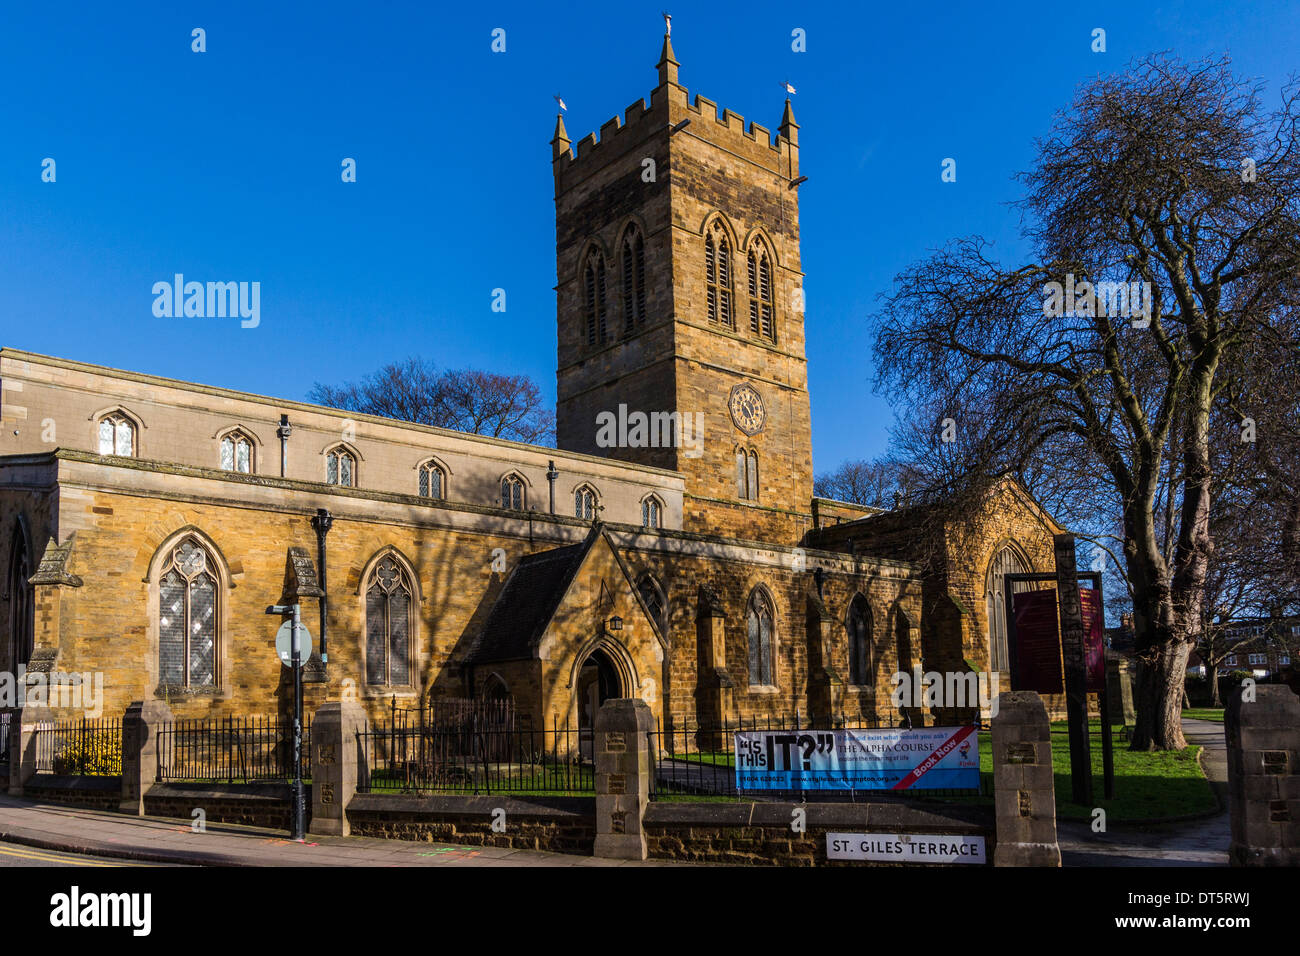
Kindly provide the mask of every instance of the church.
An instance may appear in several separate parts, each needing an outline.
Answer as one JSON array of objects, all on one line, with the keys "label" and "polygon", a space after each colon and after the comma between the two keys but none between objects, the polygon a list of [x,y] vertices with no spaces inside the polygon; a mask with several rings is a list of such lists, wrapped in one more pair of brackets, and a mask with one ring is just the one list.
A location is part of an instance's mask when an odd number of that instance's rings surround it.
[{"label": "church", "polygon": [[990,495],[978,535],[932,530],[922,562],[916,515],[814,497],[799,228],[800,132],[789,99],[774,133],[683,87],[670,38],[664,36],[654,91],[574,144],[559,116],[551,142],[555,192],[557,296],[557,448],[540,447],[0,348],[0,623],[0,670],[45,674],[55,682],[102,674],[105,716],[117,716],[133,701],[164,699],[178,718],[285,713],[293,691],[275,650],[276,604],[299,603],[313,641],[306,693],[308,709],[341,696],[360,700],[374,716],[439,700],[509,698],[526,726],[588,726],[603,699],[637,696],[668,726],[767,718],[895,723],[891,677],[900,671],[1006,672],[1001,575],[1052,569],[1052,535],[1063,529],[1011,480]]}]

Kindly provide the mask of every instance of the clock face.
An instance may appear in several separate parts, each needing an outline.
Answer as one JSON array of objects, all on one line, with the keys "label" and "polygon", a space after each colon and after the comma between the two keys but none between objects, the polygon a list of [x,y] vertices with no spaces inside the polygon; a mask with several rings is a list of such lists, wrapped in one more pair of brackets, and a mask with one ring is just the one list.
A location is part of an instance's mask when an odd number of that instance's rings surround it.
[{"label": "clock face", "polygon": [[752,386],[745,384],[733,386],[729,399],[729,408],[732,419],[736,426],[747,435],[753,435],[761,431],[765,423],[765,409],[760,395]]}]

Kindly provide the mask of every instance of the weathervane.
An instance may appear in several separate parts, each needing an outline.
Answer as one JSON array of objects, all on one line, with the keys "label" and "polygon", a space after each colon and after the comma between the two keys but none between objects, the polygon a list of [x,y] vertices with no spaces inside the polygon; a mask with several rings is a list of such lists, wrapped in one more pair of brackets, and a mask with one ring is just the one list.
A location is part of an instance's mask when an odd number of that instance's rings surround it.
[{"label": "weathervane", "polygon": [[791,94],[792,95],[796,93],[795,89],[787,80],[783,82],[783,86],[787,94]]},{"label": "weathervane", "polygon": [[555,94],[553,97],[557,103],[560,110],[562,111],[567,110],[566,105],[559,94]]},{"label": "weathervane", "polygon": [[671,16],[668,12],[663,12],[662,15],[665,21],[666,31],[666,36],[671,37]]}]

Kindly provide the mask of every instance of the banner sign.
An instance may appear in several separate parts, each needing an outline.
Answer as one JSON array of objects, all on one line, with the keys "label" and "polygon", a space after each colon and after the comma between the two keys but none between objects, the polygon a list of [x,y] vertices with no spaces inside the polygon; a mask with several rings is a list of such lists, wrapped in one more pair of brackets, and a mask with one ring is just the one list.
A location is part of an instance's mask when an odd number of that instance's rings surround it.
[{"label": "banner sign", "polygon": [[983,864],[987,862],[984,836],[933,834],[890,833],[827,833],[827,859],[916,863]]},{"label": "banner sign", "polygon": [[978,739],[973,726],[938,728],[888,728],[827,731],[807,730],[740,731],[735,734],[736,786],[738,790],[889,790],[918,789],[977,789],[979,785]]}]

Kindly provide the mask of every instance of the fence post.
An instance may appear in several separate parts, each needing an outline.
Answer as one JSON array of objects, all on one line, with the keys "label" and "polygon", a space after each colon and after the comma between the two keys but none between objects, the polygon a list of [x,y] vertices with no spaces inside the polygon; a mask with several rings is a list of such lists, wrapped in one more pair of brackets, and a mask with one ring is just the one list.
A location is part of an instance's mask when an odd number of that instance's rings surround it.
[{"label": "fence post", "polygon": [[22,796],[26,784],[37,771],[38,729],[53,727],[53,712],[45,703],[28,701],[11,716],[9,745],[10,775],[8,791],[11,796]]},{"label": "fence post", "polygon": [[[137,816],[144,815],[144,795],[157,778],[160,755],[159,732],[161,725],[172,722],[174,716],[166,702],[158,700],[132,702],[124,714],[121,731],[122,738],[120,811]],[[169,739],[168,747],[174,742]]]},{"label": "fence post", "polygon": [[1037,693],[1029,690],[1000,693],[995,701],[996,711],[992,721],[992,739],[996,826],[995,866],[1061,866],[1057,833],[1050,725],[1045,707]]},{"label": "fence post", "polygon": [[360,703],[355,701],[333,701],[322,704],[316,711],[311,722],[311,783],[312,803],[309,827],[311,834],[346,836],[351,833],[346,811],[356,791],[358,779],[364,774],[364,748],[358,734],[365,727],[366,715]]},{"label": "fence post", "polygon": [[1231,866],[1300,866],[1300,698],[1285,685],[1257,685],[1254,701],[1243,701],[1241,690],[1231,694],[1225,713],[1231,843],[1228,851]]},{"label": "fence post", "polygon": [[602,704],[596,716],[594,731],[596,802],[596,836],[593,855],[599,857],[643,860],[647,858],[647,846],[643,826],[645,810],[649,800],[649,784],[654,765],[649,750],[649,735],[653,728],[653,718],[648,706],[640,699],[615,699]]}]

